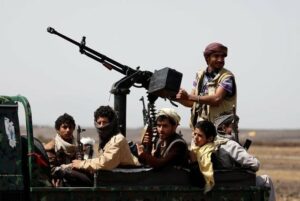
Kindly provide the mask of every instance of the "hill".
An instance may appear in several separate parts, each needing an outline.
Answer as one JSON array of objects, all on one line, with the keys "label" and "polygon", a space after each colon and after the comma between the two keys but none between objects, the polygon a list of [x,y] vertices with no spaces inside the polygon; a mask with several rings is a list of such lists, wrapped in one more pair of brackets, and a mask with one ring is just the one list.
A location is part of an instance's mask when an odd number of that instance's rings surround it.
[{"label": "hill", "polygon": [[[260,145],[300,145],[300,130],[275,130],[253,129],[241,129],[239,135],[241,143],[248,139],[252,140],[253,144]],[[43,141],[53,138],[56,132],[54,128],[46,126],[34,126],[33,131],[34,129],[34,136],[38,138]],[[129,128],[126,135],[127,139],[136,142],[140,142],[142,128]],[[86,131],[82,133],[82,136],[86,136],[94,138],[97,142],[98,138],[98,134],[94,128],[86,128],[85,127]],[[192,134],[191,129],[187,128],[179,128],[178,131],[182,133],[183,137],[185,138],[187,142],[190,142]],[[21,132],[26,133],[24,127],[21,127]],[[73,133],[76,135],[76,132]]]}]

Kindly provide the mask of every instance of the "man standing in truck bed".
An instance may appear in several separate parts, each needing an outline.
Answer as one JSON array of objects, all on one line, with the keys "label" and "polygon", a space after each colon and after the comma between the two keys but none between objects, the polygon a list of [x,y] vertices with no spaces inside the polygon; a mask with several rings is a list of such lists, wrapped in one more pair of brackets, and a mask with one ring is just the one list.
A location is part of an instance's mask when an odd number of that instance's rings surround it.
[{"label": "man standing in truck bed", "polygon": [[206,69],[200,71],[196,74],[196,78],[193,84],[194,88],[189,95],[186,90],[180,89],[176,97],[178,102],[185,106],[192,108],[191,113],[191,120],[190,125],[193,129],[197,121],[208,120],[214,122],[215,118],[219,116],[222,112],[232,111],[233,104],[236,106],[237,95],[235,79],[233,74],[228,70],[224,68],[225,62],[225,58],[227,55],[227,47],[222,44],[218,43],[211,43],[205,48],[204,55],[206,61],[208,65]]}]

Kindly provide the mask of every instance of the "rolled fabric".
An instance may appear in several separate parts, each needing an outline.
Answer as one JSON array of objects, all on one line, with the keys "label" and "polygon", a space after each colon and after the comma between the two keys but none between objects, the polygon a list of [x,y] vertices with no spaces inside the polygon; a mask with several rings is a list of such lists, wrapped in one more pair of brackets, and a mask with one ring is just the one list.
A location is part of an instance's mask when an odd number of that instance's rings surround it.
[{"label": "rolled fabric", "polygon": [[205,48],[204,53],[204,57],[207,59],[210,55],[214,53],[219,52],[223,53],[225,56],[226,58],[227,54],[227,50],[228,51],[227,47],[220,43],[214,42],[215,43],[211,43]]},{"label": "rolled fabric", "polygon": [[157,117],[162,116],[166,116],[174,120],[177,124],[178,126],[179,124],[181,119],[177,112],[174,109],[170,108],[163,108],[159,110],[157,116]]}]

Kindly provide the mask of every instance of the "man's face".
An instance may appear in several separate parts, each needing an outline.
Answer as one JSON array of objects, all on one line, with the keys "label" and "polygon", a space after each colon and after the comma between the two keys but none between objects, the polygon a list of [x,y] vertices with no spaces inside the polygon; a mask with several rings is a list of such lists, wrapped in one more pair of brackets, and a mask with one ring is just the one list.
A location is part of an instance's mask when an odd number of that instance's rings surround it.
[{"label": "man's face", "polygon": [[211,54],[207,59],[208,66],[212,68],[214,70],[218,70],[224,67],[225,63],[225,59],[226,55],[225,54],[220,52],[216,52],[216,53]]},{"label": "man's face", "polygon": [[178,125],[172,125],[169,121],[168,119],[165,119],[161,121],[157,121],[157,131],[161,140],[164,140],[175,133],[177,126]]},{"label": "man's face", "polygon": [[[223,129],[225,133],[225,134],[232,135],[234,130],[234,126],[232,122],[229,126],[227,126],[223,125]],[[238,128],[239,127],[236,127],[236,131]]]},{"label": "man's face", "polygon": [[199,129],[197,128],[195,128],[193,132],[193,138],[196,146],[200,147],[206,144],[208,141],[205,134]]},{"label": "man's face", "polygon": [[57,130],[58,134],[60,135],[63,140],[67,141],[71,141],[73,139],[73,135],[74,127],[73,125],[69,125],[65,123],[63,123],[62,125],[61,123],[59,130]]},{"label": "man's face", "polygon": [[106,117],[99,117],[96,122],[97,122],[97,123],[100,127],[101,128],[102,128],[110,123],[108,118]]}]

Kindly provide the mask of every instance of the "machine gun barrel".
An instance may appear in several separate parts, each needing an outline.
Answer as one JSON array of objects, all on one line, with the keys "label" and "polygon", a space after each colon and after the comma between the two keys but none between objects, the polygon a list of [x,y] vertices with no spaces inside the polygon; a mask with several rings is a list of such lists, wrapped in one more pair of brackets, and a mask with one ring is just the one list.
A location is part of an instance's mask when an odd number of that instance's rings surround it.
[{"label": "machine gun barrel", "polygon": [[119,127],[122,134],[126,137],[126,97],[130,92],[129,88],[133,86],[139,88],[145,88],[150,96],[155,100],[151,101],[153,105],[157,97],[168,98],[172,104],[171,99],[179,90],[182,77],[182,74],[173,69],[166,67],[153,73],[149,71],[142,71],[138,68],[134,69],[120,63],[100,53],[86,46],[85,36],[83,36],[80,43],[58,32],[52,27],[48,27],[47,30],[49,33],[54,34],[72,43],[79,47],[80,53],[85,55],[101,63],[110,70],[113,69],[125,75],[123,78],[113,84],[112,88],[110,91],[114,96],[114,108],[118,116],[119,120]]},{"label": "machine gun barrel", "polygon": [[113,69],[125,75],[130,75],[137,71],[133,69],[114,60],[92,49],[85,45],[85,37],[83,37],[81,43],[78,42],[58,32],[53,28],[52,27],[48,27],[47,30],[49,33],[54,34],[78,46],[80,50],[80,53],[84,54],[89,57],[101,63],[107,68],[110,70]]}]

